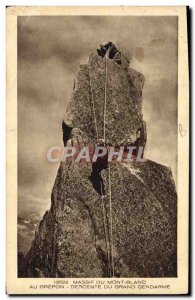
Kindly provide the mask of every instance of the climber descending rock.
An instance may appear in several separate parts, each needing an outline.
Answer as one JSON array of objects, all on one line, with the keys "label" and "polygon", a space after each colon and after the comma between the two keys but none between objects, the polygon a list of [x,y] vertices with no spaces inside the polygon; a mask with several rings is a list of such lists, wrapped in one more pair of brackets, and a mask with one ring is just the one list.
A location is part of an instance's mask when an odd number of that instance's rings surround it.
[{"label": "climber descending rock", "polygon": [[103,57],[108,53],[109,60],[110,59],[112,59],[120,65],[121,63],[121,55],[120,51],[118,51],[116,47],[112,42],[109,42],[103,45],[99,45],[101,46],[97,49],[97,52],[99,56]]}]

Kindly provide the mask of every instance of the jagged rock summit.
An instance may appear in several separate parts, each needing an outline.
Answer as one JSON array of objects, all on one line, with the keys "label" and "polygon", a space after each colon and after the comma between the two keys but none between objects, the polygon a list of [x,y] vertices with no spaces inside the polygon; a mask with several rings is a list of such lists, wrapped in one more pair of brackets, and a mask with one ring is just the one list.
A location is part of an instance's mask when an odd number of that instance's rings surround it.
[{"label": "jagged rock summit", "polygon": [[[97,166],[84,162],[78,164],[74,160],[67,162],[61,162],[51,196],[51,208],[45,214],[39,225],[35,238],[25,260],[25,268],[23,276],[30,277],[173,277],[177,275],[177,197],[174,183],[170,169],[152,161],[124,163],[114,162],[106,165],[97,171]],[[146,128],[142,113],[142,90],[144,82],[143,75],[129,67],[129,62],[112,42],[100,46],[91,56],[87,64],[81,66],[63,122],[63,140],[65,145],[69,144],[86,145],[90,143],[98,144],[103,141],[104,145],[140,145],[144,147],[146,143]]]},{"label": "jagged rock summit", "polygon": [[[72,96],[68,105],[64,120],[64,127],[76,128],[85,133],[87,137],[94,141],[98,139],[105,139],[107,145],[128,145],[136,140],[141,134],[144,135],[146,134],[145,124],[142,113],[142,90],[144,83],[144,76],[138,72],[128,67],[129,63],[128,59],[121,54],[111,42],[109,42],[90,55],[88,63],[80,66],[80,70],[75,84]],[[64,144],[69,139],[68,130],[65,130]],[[120,56],[120,65],[119,62],[119,54]]]}]

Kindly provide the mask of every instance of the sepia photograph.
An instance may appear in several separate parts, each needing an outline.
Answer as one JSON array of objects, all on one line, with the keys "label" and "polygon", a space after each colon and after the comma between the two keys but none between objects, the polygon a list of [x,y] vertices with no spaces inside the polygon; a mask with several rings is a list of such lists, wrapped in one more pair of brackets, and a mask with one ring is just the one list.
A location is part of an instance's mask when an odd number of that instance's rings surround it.
[{"label": "sepia photograph", "polygon": [[[180,214],[184,202],[188,203],[188,130],[189,111],[187,64],[187,59],[182,63],[186,68],[180,76],[181,28],[186,29],[186,8],[150,8],[121,9],[116,7],[110,12],[99,7],[99,11],[75,8],[63,9],[26,7],[8,10],[7,21],[10,29],[14,28],[14,39],[8,39],[8,47],[14,42],[15,50],[14,56],[16,77],[14,84],[16,101],[14,105],[14,117],[12,122],[9,114],[8,124],[16,124],[14,151],[16,180],[14,196],[16,204],[12,213],[15,227],[14,233],[7,235],[14,236],[12,251],[15,266],[12,272],[17,281],[24,280],[28,283],[23,293],[20,287],[20,293],[119,294],[177,294],[178,280],[182,281],[181,290],[188,291],[187,251],[180,248],[188,249],[187,207]],[[187,57],[187,35],[183,35],[183,57]],[[187,97],[181,110],[180,93]],[[179,82],[183,79],[185,90],[179,89]],[[186,154],[186,159],[181,163],[181,152]],[[181,185],[182,170],[185,177]],[[18,291],[12,282],[12,290]],[[11,24],[13,14],[16,20]],[[183,264],[181,257],[185,251]],[[181,226],[186,234],[182,235]],[[52,291],[47,285],[52,284]]]}]

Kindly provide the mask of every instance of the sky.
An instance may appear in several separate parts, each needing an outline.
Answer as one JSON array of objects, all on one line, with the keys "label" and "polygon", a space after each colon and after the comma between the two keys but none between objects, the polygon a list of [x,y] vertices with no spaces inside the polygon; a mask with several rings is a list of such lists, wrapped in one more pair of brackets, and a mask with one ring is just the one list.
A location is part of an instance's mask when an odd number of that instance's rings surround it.
[{"label": "sky", "polygon": [[128,56],[132,56],[131,67],[142,73],[145,78],[145,84],[143,90],[143,117],[147,125],[147,142],[145,154],[147,158],[165,165],[171,167],[175,181],[177,177],[177,42],[177,17],[156,17],[128,16],[122,17],[108,16],[63,16],[31,16],[27,17],[18,17],[18,182],[19,186],[18,205],[19,214],[36,213],[42,216],[46,209],[50,208],[50,201],[51,192],[59,165],[48,163],[46,159],[46,152],[52,146],[57,145],[62,146],[62,132],[61,125],[64,113],[72,91],[74,80],[79,69],[79,65],[87,62],[89,53],[93,51],[101,44],[108,41],[115,43],[118,49]]}]

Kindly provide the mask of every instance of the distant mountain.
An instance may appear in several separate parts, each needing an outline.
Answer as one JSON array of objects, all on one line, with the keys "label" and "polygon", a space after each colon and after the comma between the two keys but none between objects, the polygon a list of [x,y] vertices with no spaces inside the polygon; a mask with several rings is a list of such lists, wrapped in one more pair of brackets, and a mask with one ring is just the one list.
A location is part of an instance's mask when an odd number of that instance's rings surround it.
[{"label": "distant mountain", "polygon": [[38,223],[39,225],[40,218],[39,214],[33,213],[27,213],[18,216],[18,251],[24,254],[26,254],[30,248],[31,247],[31,243],[34,238],[35,234],[35,232],[38,228]]}]

